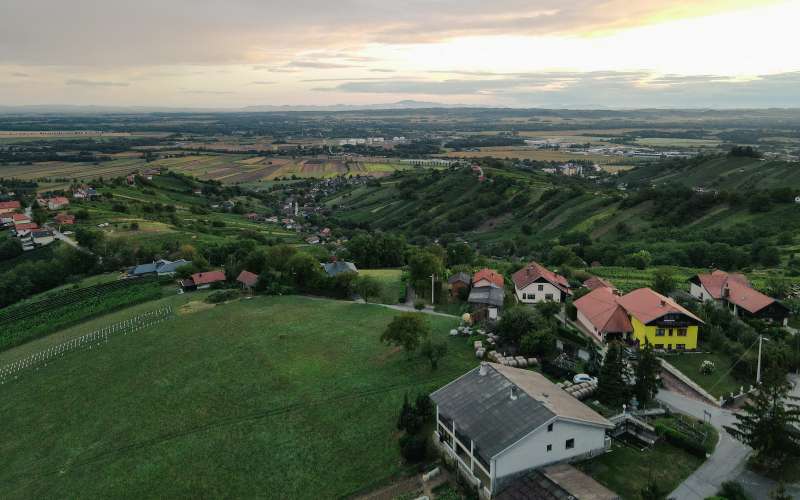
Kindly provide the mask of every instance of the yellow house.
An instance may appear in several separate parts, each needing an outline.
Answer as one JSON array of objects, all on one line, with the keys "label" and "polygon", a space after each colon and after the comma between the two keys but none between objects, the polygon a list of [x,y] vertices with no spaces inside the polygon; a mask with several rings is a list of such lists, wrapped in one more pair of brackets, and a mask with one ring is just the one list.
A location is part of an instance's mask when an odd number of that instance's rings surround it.
[{"label": "yellow house", "polygon": [[642,347],[647,340],[656,349],[677,350],[693,350],[697,348],[699,328],[703,323],[699,318],[673,300],[658,293],[648,288],[641,288],[633,291],[619,298],[618,302],[629,315],[633,332],[633,337]]}]

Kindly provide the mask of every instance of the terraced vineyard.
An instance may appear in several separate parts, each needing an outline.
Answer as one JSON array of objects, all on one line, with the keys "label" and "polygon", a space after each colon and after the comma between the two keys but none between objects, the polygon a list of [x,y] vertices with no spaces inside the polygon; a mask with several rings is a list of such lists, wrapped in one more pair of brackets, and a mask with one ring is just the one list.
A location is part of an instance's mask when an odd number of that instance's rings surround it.
[{"label": "terraced vineyard", "polygon": [[24,303],[6,308],[0,311],[0,350],[7,349],[69,325],[118,308],[161,297],[161,286],[158,280],[145,278],[114,281],[75,290],[67,290],[53,294],[39,301]]}]

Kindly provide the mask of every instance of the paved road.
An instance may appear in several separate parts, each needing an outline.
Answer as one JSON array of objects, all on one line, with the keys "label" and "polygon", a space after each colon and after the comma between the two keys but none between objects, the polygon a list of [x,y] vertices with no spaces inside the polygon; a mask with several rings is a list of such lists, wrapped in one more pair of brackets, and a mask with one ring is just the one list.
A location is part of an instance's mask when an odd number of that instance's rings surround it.
[{"label": "paved road", "polygon": [[[669,496],[677,500],[702,500],[715,494],[724,481],[733,480],[740,482],[754,500],[768,500],[770,492],[777,486],[776,482],[758,475],[746,469],[746,462],[752,450],[748,447],[732,438],[722,427],[735,422],[735,417],[731,411],[709,405],[700,401],[686,397],[670,391],[660,390],[657,398],[675,409],[700,419],[705,419],[704,412],[710,413],[710,423],[719,431],[719,441],[712,455]],[[800,499],[800,485],[788,485],[786,490],[796,498]]]},{"label": "paved road", "polygon": [[62,241],[71,246],[77,249],[82,249],[77,242],[71,239],[67,236],[54,227],[51,226],[50,228],[53,233],[55,238]]}]

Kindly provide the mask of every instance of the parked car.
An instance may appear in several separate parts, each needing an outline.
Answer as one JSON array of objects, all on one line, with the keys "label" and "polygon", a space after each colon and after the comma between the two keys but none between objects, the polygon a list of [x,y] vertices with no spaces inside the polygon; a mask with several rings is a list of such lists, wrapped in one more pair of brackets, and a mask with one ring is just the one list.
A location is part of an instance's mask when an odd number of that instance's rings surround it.
[{"label": "parked car", "polygon": [[579,383],[590,382],[594,380],[594,378],[589,375],[584,373],[579,373],[581,374],[576,374],[573,378],[573,383],[577,384]]}]

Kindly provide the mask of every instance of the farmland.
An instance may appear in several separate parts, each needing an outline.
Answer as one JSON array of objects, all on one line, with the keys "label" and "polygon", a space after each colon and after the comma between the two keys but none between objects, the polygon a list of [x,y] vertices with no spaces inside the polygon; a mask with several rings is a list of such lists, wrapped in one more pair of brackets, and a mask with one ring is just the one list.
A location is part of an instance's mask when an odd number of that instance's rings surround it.
[{"label": "farmland", "polygon": [[477,151],[452,151],[447,153],[447,157],[454,158],[478,158],[489,157],[505,159],[505,158],[525,160],[550,161],[564,162],[572,160],[586,160],[601,164],[612,163],[620,159],[616,156],[608,156],[593,154],[578,153],[559,151],[534,149],[529,147],[484,147]]},{"label": "farmland", "polygon": [[[174,303],[180,317],[128,336],[115,338],[101,348],[70,355],[20,380],[0,386],[0,408],[5,424],[0,432],[0,451],[6,459],[0,477],[6,498],[46,497],[56,495],[88,497],[177,497],[216,496],[288,498],[327,498],[343,496],[400,472],[395,431],[396,415],[406,392],[431,391],[475,364],[464,340],[447,339],[451,350],[434,373],[422,359],[408,360],[402,352],[382,345],[377,338],[395,313],[382,307],[296,297],[262,297],[210,307],[177,307],[181,301],[202,299],[203,293],[191,296],[176,296],[147,304]],[[436,336],[445,339],[453,320],[429,316]],[[107,317],[109,324],[124,313]]]}]

